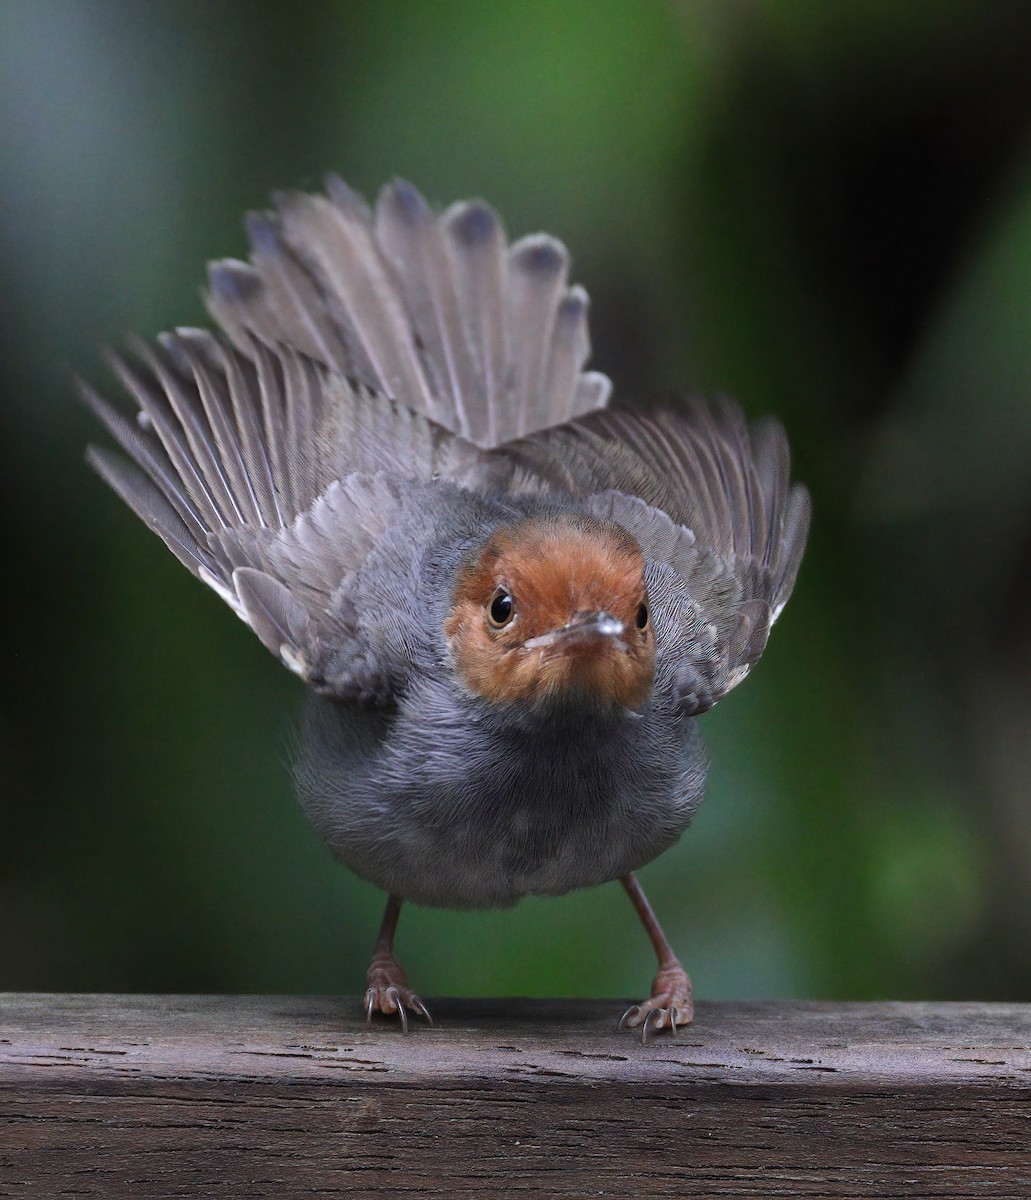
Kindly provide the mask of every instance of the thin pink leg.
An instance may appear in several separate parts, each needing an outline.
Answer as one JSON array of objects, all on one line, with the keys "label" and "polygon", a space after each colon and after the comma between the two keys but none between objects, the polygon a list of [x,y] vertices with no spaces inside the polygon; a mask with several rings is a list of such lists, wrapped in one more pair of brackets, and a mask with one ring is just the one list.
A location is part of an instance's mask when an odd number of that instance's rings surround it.
[{"label": "thin pink leg", "polygon": [[367,1023],[371,1022],[373,1014],[377,1012],[387,1015],[398,1014],[403,1031],[408,1032],[407,1009],[411,1009],[432,1025],[432,1018],[422,999],[409,987],[406,974],[394,955],[393,946],[402,900],[392,894],[388,899],[379,933],[367,974],[367,989],[365,1003]]},{"label": "thin pink leg", "polygon": [[650,999],[630,1007],[623,1015],[619,1024],[620,1028],[641,1026],[643,1043],[647,1041],[649,1034],[667,1028],[675,1031],[678,1026],[689,1024],[693,1017],[692,990],[690,980],[666,937],[646,896],[635,876],[631,873],[620,879],[648,935],[657,957],[659,969],[652,982]]}]

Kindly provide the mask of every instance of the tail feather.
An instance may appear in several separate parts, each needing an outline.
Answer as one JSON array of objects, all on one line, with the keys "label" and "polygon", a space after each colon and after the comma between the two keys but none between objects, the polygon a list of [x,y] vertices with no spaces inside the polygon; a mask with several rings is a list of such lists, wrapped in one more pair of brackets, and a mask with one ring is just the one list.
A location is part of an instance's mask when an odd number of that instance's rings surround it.
[{"label": "tail feather", "polygon": [[375,232],[380,250],[390,264],[405,301],[411,328],[418,331],[430,380],[428,415],[445,427],[454,430],[471,430],[469,415],[483,396],[482,384],[462,319],[453,271],[453,260],[448,250],[444,224],[436,218],[421,195],[409,185],[399,182],[382,192],[376,207]]},{"label": "tail feather", "polygon": [[464,412],[469,440],[481,445],[496,445],[505,438],[499,431],[505,394],[505,372],[510,353],[510,333],[505,318],[505,300],[507,285],[506,241],[504,231],[494,211],[481,201],[453,204],[442,216],[459,310],[464,316],[465,334],[476,369],[484,403],[467,405]]},{"label": "tail feather", "polygon": [[587,321],[589,307],[587,293],[580,286],[573,286],[562,296],[556,309],[551,344],[548,350],[547,381],[546,392],[548,396],[573,395],[573,416],[577,413],[577,388],[581,375],[581,368],[590,351],[590,345]]},{"label": "tail feather", "polygon": [[[433,411],[435,398],[412,336],[411,326],[390,267],[377,246],[373,224],[367,208],[348,203],[345,209],[323,197],[293,192],[280,198],[277,214],[286,243],[319,286],[320,301],[332,321],[341,352],[332,358],[321,356],[330,367],[388,395],[403,397],[415,408],[439,419],[440,414]],[[276,338],[275,326],[265,332]]]},{"label": "tail feather", "polygon": [[436,215],[412,186],[399,180],[382,190],[373,212],[343,182],[331,177],[324,197],[291,192],[276,198],[275,213],[248,218],[252,265],[226,259],[210,266],[208,309],[244,353],[255,338],[271,348],[287,346],[415,411],[482,448],[492,448],[605,406],[611,386],[606,376],[582,370],[589,354],[586,292],[568,285],[568,254],[559,241],[535,234],[507,248],[498,216],[482,202],[465,202]]}]

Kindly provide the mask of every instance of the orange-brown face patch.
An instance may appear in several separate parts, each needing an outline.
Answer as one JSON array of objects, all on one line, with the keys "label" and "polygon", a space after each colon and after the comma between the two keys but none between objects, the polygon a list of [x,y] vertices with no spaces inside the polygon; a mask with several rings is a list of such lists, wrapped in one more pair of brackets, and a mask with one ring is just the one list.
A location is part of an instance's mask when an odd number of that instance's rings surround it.
[{"label": "orange-brown face patch", "polygon": [[[635,539],[617,525],[584,516],[531,518],[497,532],[458,577],[445,630],[455,667],[468,689],[491,700],[539,699],[573,691],[600,702],[636,708],[650,692],[654,667],[654,643],[650,619],[643,630],[638,627],[641,605],[647,606],[643,555]],[[589,614],[609,614],[624,626],[620,634],[549,640],[546,636]],[[513,616],[502,628],[496,628],[488,618],[489,605],[501,587],[513,597]],[[531,644],[544,637],[546,644]]]}]

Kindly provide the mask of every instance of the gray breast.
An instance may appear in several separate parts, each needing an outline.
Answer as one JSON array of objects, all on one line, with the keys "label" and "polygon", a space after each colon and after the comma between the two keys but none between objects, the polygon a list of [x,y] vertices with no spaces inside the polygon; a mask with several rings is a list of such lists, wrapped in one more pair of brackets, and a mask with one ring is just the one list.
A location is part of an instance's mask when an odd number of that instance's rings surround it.
[{"label": "gray breast", "polygon": [[656,698],[641,715],[569,710],[544,714],[505,709],[466,695],[446,680],[426,678],[408,694],[399,711],[363,711],[312,695],[305,710],[295,767],[298,796],[310,819],[340,860],[384,890],[421,904],[454,908],[505,907],[529,893],[555,895],[611,880],[650,861],[675,841],[686,828],[703,794],[707,765],[696,723],[681,721]]}]

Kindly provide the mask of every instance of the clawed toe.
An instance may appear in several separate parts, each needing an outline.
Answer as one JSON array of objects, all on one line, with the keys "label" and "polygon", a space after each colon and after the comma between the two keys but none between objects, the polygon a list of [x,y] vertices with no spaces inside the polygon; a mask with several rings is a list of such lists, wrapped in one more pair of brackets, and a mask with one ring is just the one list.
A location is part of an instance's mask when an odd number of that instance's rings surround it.
[{"label": "clawed toe", "polygon": [[643,1003],[633,1005],[625,1011],[619,1022],[619,1030],[641,1027],[642,1043],[646,1043],[651,1034],[666,1029],[675,1032],[678,1027],[688,1025],[693,1019],[692,991],[690,981],[679,962],[674,960],[663,965],[653,981],[651,997]]},{"label": "clawed toe", "polygon": [[375,1013],[398,1016],[404,1033],[408,1033],[408,1012],[413,1012],[432,1026],[433,1021],[423,1000],[409,987],[406,975],[393,952],[393,941],[401,905],[400,897],[391,895],[388,899],[380,932],[367,974],[367,990],[365,994],[366,1025],[370,1024]]},{"label": "clawed toe", "polygon": [[432,1018],[423,1000],[409,988],[391,984],[384,987],[370,986],[365,995],[366,1023],[371,1023],[374,1014],[378,1013],[388,1016],[396,1014],[400,1020],[403,1032],[408,1033],[408,1012],[411,1011],[423,1019],[429,1025],[433,1024]]},{"label": "clawed toe", "polygon": [[619,1022],[619,1030],[641,1026],[642,1043],[646,1043],[650,1034],[668,1028],[674,1033],[679,1026],[688,1025],[693,1017],[692,985],[689,978],[662,930],[642,888],[634,875],[630,873],[620,879],[649,936],[658,958],[659,968],[652,982],[650,999],[627,1008]]},{"label": "clawed toe", "polygon": [[667,1028],[674,1032],[681,1026],[691,1023],[693,1013],[690,1006],[674,1003],[664,1003],[668,997],[654,997],[645,1003],[632,1006],[625,1011],[618,1024],[619,1030],[641,1027],[642,1043],[646,1043],[651,1034]]}]

